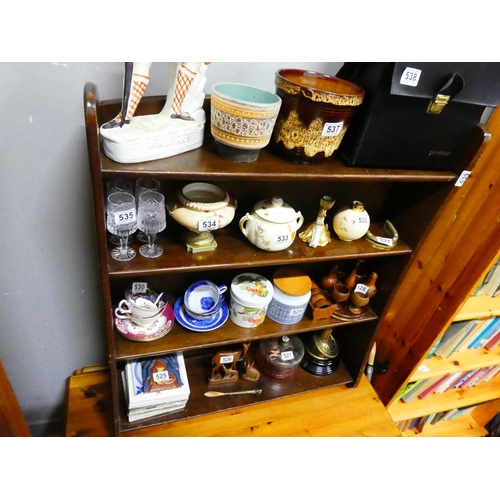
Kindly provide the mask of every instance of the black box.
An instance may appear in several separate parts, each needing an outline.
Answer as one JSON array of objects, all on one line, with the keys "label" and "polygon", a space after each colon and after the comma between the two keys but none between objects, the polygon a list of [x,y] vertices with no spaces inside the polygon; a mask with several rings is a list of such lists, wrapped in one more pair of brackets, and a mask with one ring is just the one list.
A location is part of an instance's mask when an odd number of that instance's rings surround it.
[{"label": "black box", "polygon": [[338,153],[351,165],[432,170],[451,170],[474,127],[479,124],[486,108],[496,108],[500,100],[500,63],[456,63],[450,62],[404,63],[345,63],[336,76],[361,86],[366,92],[363,103],[357,111],[338,149]]}]

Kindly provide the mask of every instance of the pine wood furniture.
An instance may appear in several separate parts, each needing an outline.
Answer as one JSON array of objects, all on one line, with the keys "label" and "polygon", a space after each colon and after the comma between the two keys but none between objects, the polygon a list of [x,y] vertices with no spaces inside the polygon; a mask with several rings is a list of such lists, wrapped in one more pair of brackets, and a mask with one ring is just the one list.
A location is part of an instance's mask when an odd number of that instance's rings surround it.
[{"label": "pine wood furniture", "polygon": [[[500,364],[500,351],[496,349],[490,353],[483,349],[478,352],[461,352],[446,360],[424,359],[437,339],[453,321],[500,314],[498,300],[475,298],[469,298],[476,285],[495,260],[500,248],[500,111],[495,111],[488,122],[485,143],[472,160],[468,168],[472,173],[463,186],[452,189],[432,225],[416,250],[398,286],[398,292],[390,298],[387,313],[377,327],[377,359],[388,363],[388,371],[384,374],[374,374],[372,383],[394,420],[398,421],[483,402],[491,402],[476,409],[471,416],[440,423],[427,431],[435,435],[483,435],[487,432],[481,427],[500,410],[500,379],[494,379],[489,383],[466,389],[454,389],[441,394],[433,394],[422,400],[405,403],[395,400],[398,393],[409,381],[491,365]],[[423,363],[430,369],[424,374],[417,368]]]},{"label": "pine wood furniture", "polygon": [[[285,400],[278,399],[259,405],[248,406],[235,411],[229,410],[224,412],[197,417],[186,421],[180,421],[134,430],[123,434],[127,436],[152,437],[167,436],[184,436],[199,437],[212,436],[239,437],[252,436],[256,437],[283,436],[336,437],[400,437],[402,436],[366,378],[362,376],[356,389],[349,389],[344,385],[337,386],[290,397]],[[65,437],[105,437],[114,435],[112,407],[112,400],[109,370],[102,366],[87,366],[75,372],[68,380],[66,408]]]},{"label": "pine wood furniture", "polygon": [[[396,307],[387,307],[393,292],[402,285],[401,277],[414,249],[418,247],[453,186],[463,165],[467,165],[484,140],[481,132],[475,137],[456,171],[434,171],[349,167],[335,156],[318,166],[299,166],[280,159],[266,147],[254,163],[235,163],[218,157],[207,121],[203,147],[174,157],[136,164],[119,164],[107,158],[100,147],[99,126],[114,117],[122,107],[119,100],[100,101],[95,84],[87,83],[84,90],[84,105],[89,159],[93,190],[113,407],[114,433],[123,436],[149,426],[172,430],[190,426],[190,419],[205,415],[209,418],[245,411],[259,411],[260,405],[289,404],[286,398],[300,394],[305,404],[311,393],[339,386],[347,401],[351,393],[349,389],[358,387],[373,343],[378,318],[391,318],[400,313]],[[378,273],[377,294],[370,301],[370,313],[360,319],[348,322],[331,318],[314,322],[309,313],[296,325],[281,325],[268,319],[258,328],[247,330],[228,322],[218,330],[201,334],[190,332],[177,325],[162,339],[149,343],[132,342],[122,337],[113,327],[113,309],[133,281],[147,281],[150,286],[165,291],[172,305],[191,283],[201,278],[227,284],[244,269],[270,277],[281,266],[294,266],[307,273],[316,282],[329,273],[333,262],[342,262],[351,266],[362,259],[370,270]],[[140,256],[126,263],[112,260],[107,240],[104,207],[104,187],[107,180],[123,176],[133,181],[141,177],[154,177],[160,180],[166,198],[174,197],[177,189],[188,182],[203,181],[219,185],[239,201],[234,223],[215,234],[219,247],[212,253],[190,254],[180,239],[181,229],[170,218],[159,240],[165,250],[162,257],[148,261]],[[265,389],[261,398],[215,398],[209,401],[202,395],[207,388],[211,355],[223,346],[284,335],[304,335],[332,326],[341,354],[341,366],[334,374],[324,377],[313,376],[302,370],[285,382],[261,376],[258,387]],[[382,225],[389,219],[401,235],[398,244],[392,249],[377,249],[364,239],[348,243],[342,242],[332,233],[333,241],[325,247],[313,249],[298,239],[284,252],[264,252],[251,245],[238,230],[237,220],[252,209],[254,202],[277,195],[303,214],[306,223],[316,220],[318,201],[327,194],[337,201],[331,212],[356,200],[362,201],[371,218],[370,232],[383,236]],[[127,421],[120,373],[126,360],[183,351],[188,369],[191,393],[186,412],[135,423]],[[144,97],[138,109],[138,114],[158,113],[165,101],[164,97]],[[420,303],[427,291],[421,289],[410,298]],[[232,390],[249,389],[240,381]],[[209,98],[205,104],[208,122],[210,114]],[[257,408],[244,409],[255,404]]]}]

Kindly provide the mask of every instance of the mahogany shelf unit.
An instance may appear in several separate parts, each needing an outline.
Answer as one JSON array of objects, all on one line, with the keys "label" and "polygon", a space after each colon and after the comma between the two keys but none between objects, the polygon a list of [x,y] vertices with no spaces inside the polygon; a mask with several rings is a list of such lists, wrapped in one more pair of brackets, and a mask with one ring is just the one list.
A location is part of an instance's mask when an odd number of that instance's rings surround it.
[{"label": "mahogany shelf unit", "polygon": [[[121,100],[99,101],[97,86],[88,82],[84,89],[84,108],[90,169],[92,182],[113,404],[115,433],[120,436],[131,430],[220,411],[340,384],[350,388],[358,385],[372,347],[379,318],[383,315],[415,248],[430,225],[459,175],[454,171],[427,171],[366,167],[350,167],[335,155],[319,166],[298,165],[282,160],[268,147],[262,151],[257,161],[250,163],[236,163],[219,157],[209,131],[210,99],[204,101],[207,120],[203,147],[169,158],[132,164],[120,164],[104,156],[100,141],[99,127],[120,112]],[[114,329],[113,310],[133,281],[145,281],[153,288],[165,291],[171,306],[191,283],[201,278],[228,285],[232,278],[244,270],[251,270],[271,279],[275,270],[283,266],[293,266],[305,272],[316,282],[329,273],[334,262],[352,267],[361,260],[370,271],[378,272],[377,292],[370,302],[370,312],[352,322],[333,319],[314,321],[309,309],[301,322],[294,325],[281,325],[268,319],[256,329],[245,329],[228,322],[213,332],[198,333],[187,331],[177,323],[165,337],[152,342],[131,342]],[[159,239],[165,253],[159,259],[146,259],[138,255],[129,262],[118,262],[111,258],[106,232],[104,196],[106,181],[120,177],[134,181],[145,176],[159,179],[166,200],[174,198],[178,189],[187,183],[197,181],[214,183],[227,191],[238,203],[235,219],[228,227],[214,233],[218,246],[214,251],[195,254],[188,252],[181,238],[183,230],[171,217]],[[340,350],[341,366],[332,376],[321,377],[310,374],[301,369],[290,379],[276,380],[262,375],[257,384],[265,389],[262,397],[250,399],[239,397],[229,402],[209,402],[202,394],[207,390],[210,368],[208,360],[218,347],[252,341],[252,347],[259,339],[287,335],[299,335],[305,339],[311,332],[332,327]],[[265,252],[253,246],[238,230],[238,220],[262,199],[279,196],[304,215],[305,225],[315,220],[320,200],[326,194],[337,200],[326,221],[331,229],[333,215],[340,207],[352,204],[353,200],[361,200],[370,216],[372,233],[383,236],[382,227],[387,219],[396,227],[400,238],[395,248],[379,249],[362,239],[349,243],[341,242],[332,231],[332,242],[325,247],[313,249],[297,238],[289,249],[279,252]],[[184,352],[191,392],[186,409],[179,413],[132,423],[127,421],[121,374],[127,360],[156,356],[177,351]],[[143,98],[135,114],[140,115],[158,113],[163,107],[165,96]],[[237,381],[243,386],[249,382]]]}]

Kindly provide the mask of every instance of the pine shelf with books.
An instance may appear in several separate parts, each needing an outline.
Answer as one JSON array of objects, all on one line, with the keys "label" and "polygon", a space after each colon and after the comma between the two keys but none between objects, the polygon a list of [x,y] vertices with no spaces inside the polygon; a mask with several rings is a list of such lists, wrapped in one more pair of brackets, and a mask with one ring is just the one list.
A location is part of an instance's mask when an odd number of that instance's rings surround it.
[{"label": "pine shelf with books", "polygon": [[472,415],[466,414],[449,420],[437,422],[435,425],[427,425],[420,431],[415,428],[402,432],[403,437],[453,437],[457,436],[466,437],[480,437],[484,436],[488,433],[487,430],[476,422]]},{"label": "pine shelf with books", "polygon": [[493,297],[485,296],[470,296],[455,317],[455,321],[469,320],[472,319],[483,318],[491,316],[500,316],[500,296]]},{"label": "pine shelf with books", "polygon": [[464,389],[457,388],[448,390],[442,393],[433,393],[424,399],[415,398],[410,402],[396,401],[388,407],[388,411],[392,419],[396,422],[419,417],[433,413],[450,410],[455,408],[477,404],[493,400],[500,398],[500,377],[497,377],[488,382],[476,385],[476,386]]}]

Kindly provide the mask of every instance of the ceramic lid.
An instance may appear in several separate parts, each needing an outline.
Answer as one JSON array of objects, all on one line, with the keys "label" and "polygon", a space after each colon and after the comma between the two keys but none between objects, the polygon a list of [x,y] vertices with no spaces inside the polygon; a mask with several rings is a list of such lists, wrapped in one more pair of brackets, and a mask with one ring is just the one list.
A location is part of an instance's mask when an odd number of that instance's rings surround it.
[{"label": "ceramic lid", "polygon": [[254,211],[260,218],[273,223],[288,223],[297,218],[299,214],[289,205],[284,202],[282,198],[275,196],[271,200],[267,199],[257,202],[254,206]]},{"label": "ceramic lid", "polygon": [[290,368],[299,365],[305,353],[304,345],[298,336],[293,335],[291,336],[284,336],[277,338],[272,338],[260,340],[259,343],[258,348],[266,361],[273,366],[277,368]]},{"label": "ceramic lid", "polygon": [[277,269],[273,276],[274,285],[281,291],[289,295],[296,296],[302,296],[310,292],[312,285],[311,279],[303,272],[297,269],[286,267]]},{"label": "ceramic lid", "polygon": [[272,300],[273,292],[273,287],[271,282],[264,277],[260,275],[252,273],[244,273],[235,277],[231,284],[231,295],[243,305],[247,307],[264,307]]}]

